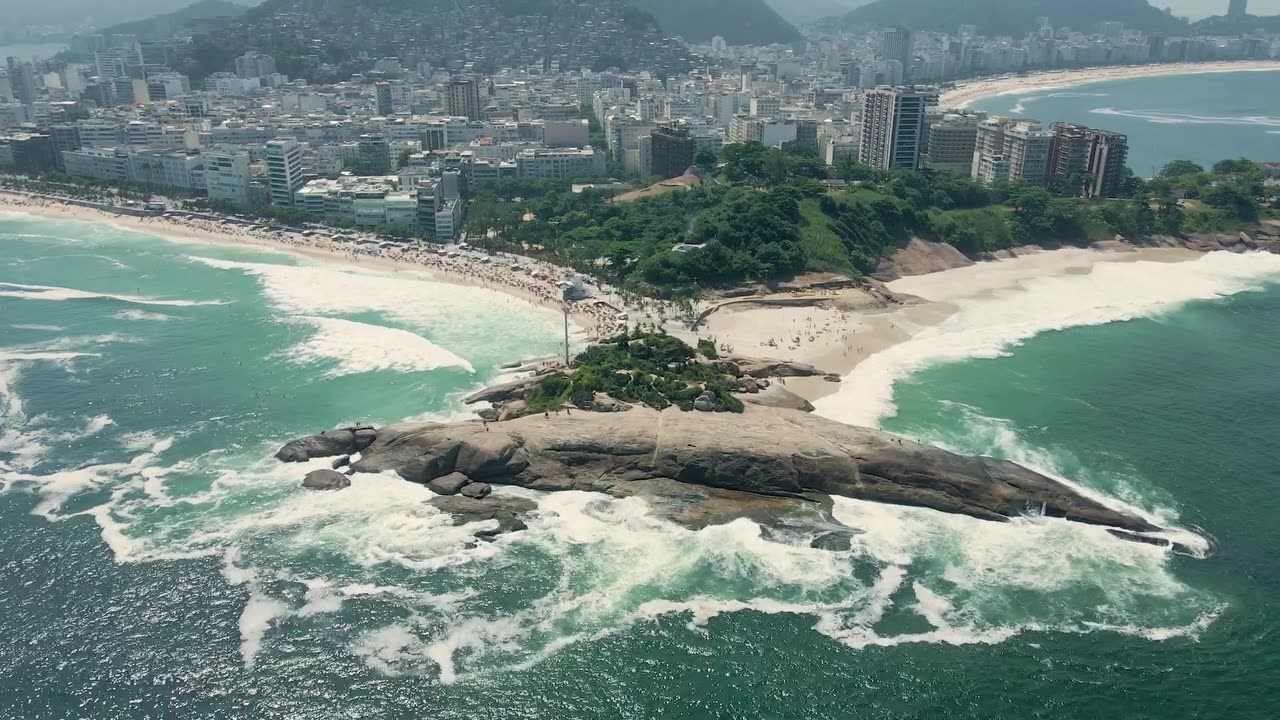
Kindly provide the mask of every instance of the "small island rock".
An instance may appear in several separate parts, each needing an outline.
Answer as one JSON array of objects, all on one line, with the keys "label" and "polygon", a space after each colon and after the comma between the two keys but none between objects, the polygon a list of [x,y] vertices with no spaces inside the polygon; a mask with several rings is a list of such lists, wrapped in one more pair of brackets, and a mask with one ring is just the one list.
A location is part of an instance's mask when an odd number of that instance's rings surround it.
[{"label": "small island rock", "polygon": [[351,481],[348,476],[330,469],[319,469],[306,474],[302,483],[303,487],[313,490],[338,490],[350,486]]}]

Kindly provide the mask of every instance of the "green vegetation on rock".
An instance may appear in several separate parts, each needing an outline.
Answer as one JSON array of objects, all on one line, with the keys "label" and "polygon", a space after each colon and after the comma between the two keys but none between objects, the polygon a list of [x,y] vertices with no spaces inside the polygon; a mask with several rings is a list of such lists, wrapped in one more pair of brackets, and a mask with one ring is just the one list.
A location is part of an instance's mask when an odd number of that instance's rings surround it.
[{"label": "green vegetation on rock", "polygon": [[594,345],[575,358],[569,371],[550,374],[524,394],[524,400],[531,412],[548,412],[567,405],[590,410],[600,393],[625,403],[638,403],[660,410],[674,405],[685,411],[693,411],[700,396],[710,397],[712,411],[741,413],[745,406],[732,394],[737,390],[734,380],[712,363],[700,361],[694,349],[682,341],[665,334],[637,330],[616,336],[598,345]]}]

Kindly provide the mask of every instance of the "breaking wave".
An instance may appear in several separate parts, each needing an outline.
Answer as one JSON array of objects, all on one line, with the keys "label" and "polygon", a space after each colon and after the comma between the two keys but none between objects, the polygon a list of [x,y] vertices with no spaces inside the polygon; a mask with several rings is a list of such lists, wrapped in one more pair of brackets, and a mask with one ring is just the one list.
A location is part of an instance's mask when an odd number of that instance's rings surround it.
[{"label": "breaking wave", "polygon": [[0,281],[0,297],[5,297],[29,300],[60,301],[102,299],[141,305],[184,307],[226,304],[222,301],[212,300],[168,300],[122,294],[100,293],[56,286],[32,285]]},{"label": "breaking wave", "polygon": [[287,350],[285,354],[292,359],[303,364],[336,360],[338,365],[326,373],[329,378],[375,371],[422,372],[445,367],[455,367],[474,374],[474,368],[464,359],[409,331],[334,318],[316,317],[302,317],[295,321],[314,328],[316,332],[311,338]]},{"label": "breaking wave", "polygon": [[1097,325],[1150,316],[1172,310],[1189,301],[1212,299],[1257,288],[1280,275],[1280,256],[1264,253],[1237,254],[1216,251],[1193,261],[1173,263],[1145,262],[1098,262],[1089,273],[1036,277],[1021,281],[1016,289],[968,298],[947,296],[949,292],[970,293],[970,276],[993,269],[986,266],[949,271],[954,284],[939,287],[935,278],[905,278],[889,285],[894,291],[957,303],[958,311],[938,326],[920,329],[910,339],[867,358],[846,377],[837,393],[816,403],[817,413],[842,422],[873,427],[896,411],[893,401],[894,384],[928,367],[972,358],[998,358],[1018,343],[1041,333],[1078,326]]},{"label": "breaking wave", "polygon": [[1274,127],[1280,127],[1280,117],[1264,116],[1228,116],[1198,115],[1185,113],[1135,110],[1123,110],[1110,107],[1091,109],[1090,113],[1139,119],[1159,124],[1198,124],[1221,125],[1256,125]]}]

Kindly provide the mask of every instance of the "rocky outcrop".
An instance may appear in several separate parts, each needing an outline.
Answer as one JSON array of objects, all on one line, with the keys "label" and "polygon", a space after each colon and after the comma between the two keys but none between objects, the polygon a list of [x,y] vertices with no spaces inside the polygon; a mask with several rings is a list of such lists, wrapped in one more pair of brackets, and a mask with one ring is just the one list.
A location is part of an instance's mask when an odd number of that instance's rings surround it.
[{"label": "rocky outcrop", "polygon": [[543,379],[542,375],[536,375],[491,386],[463,398],[462,403],[467,404],[473,404],[483,402],[500,403],[522,398],[527,391]]},{"label": "rocky outcrop", "polygon": [[785,377],[810,377],[828,374],[810,365],[792,361],[732,355],[726,355],[712,362],[713,366],[735,376],[756,378]]},{"label": "rocky outcrop", "polygon": [[1152,236],[1144,241],[1145,245],[1159,247],[1184,248],[1200,252],[1225,251],[1239,253],[1254,251],[1262,251],[1280,253],[1280,222],[1265,220],[1249,232],[1227,233],[1202,233],[1179,237],[1160,235]]},{"label": "rocky outcrop", "polygon": [[466,486],[472,482],[471,479],[464,474],[458,472],[455,472],[431,479],[427,484],[428,488],[439,495],[454,495],[458,493]]},{"label": "rocky outcrop", "polygon": [[596,491],[621,496],[636,494],[638,488],[695,486],[729,493],[716,499],[724,506],[750,496],[787,500],[818,500],[828,495],[930,508],[998,522],[1029,513],[1141,532],[1157,529],[1145,520],[1105,506],[1056,481],[1008,461],[982,457],[965,457],[873,430],[849,426],[795,411],[749,407],[745,414],[658,412],[640,408],[624,413],[593,413],[523,418],[485,428],[478,422],[446,424],[406,423],[385,427],[352,467],[357,472],[395,471],[406,480],[424,484],[452,473],[462,473],[473,481],[550,491],[567,490]]},{"label": "rocky outcrop", "polygon": [[875,279],[887,282],[907,276],[927,274],[972,265],[973,261],[949,244],[929,241],[918,238],[912,238],[906,247],[898,250],[891,259],[881,261],[873,275]]},{"label": "rocky outcrop", "polygon": [[454,524],[459,525],[492,520],[497,522],[497,527],[482,529],[475,532],[475,536],[486,539],[502,534],[526,529],[525,517],[536,508],[536,503],[525,498],[510,496],[490,496],[483,499],[475,499],[460,495],[435,497],[428,504],[452,515]]},{"label": "rocky outcrop", "polygon": [[304,478],[302,486],[307,489],[324,491],[333,490],[339,490],[350,486],[351,481],[348,476],[334,470],[326,469],[320,469],[308,473]]},{"label": "rocky outcrop", "polygon": [[373,442],[377,434],[376,429],[371,426],[355,426],[325,432],[290,442],[281,448],[275,455],[276,459],[286,462],[304,462],[314,458],[342,455],[351,455],[362,451]]},{"label": "rocky outcrop", "polygon": [[812,412],[815,408],[808,400],[788,390],[781,385],[776,383],[762,389],[758,393],[740,394],[736,396],[745,403],[753,404],[763,407],[787,409],[805,412]]}]

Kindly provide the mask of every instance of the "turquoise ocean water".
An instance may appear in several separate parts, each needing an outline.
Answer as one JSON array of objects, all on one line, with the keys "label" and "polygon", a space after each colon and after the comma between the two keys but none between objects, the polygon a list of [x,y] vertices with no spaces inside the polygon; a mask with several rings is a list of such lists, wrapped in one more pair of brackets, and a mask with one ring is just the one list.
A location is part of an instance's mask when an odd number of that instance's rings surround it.
[{"label": "turquoise ocean water", "polygon": [[1041,121],[1047,127],[1054,121],[1074,122],[1127,134],[1130,139],[1129,165],[1139,176],[1150,177],[1171,160],[1188,159],[1208,167],[1221,159],[1243,157],[1262,162],[1280,162],[1280,71],[1261,71],[1154,77],[1100,82],[1057,89],[990,97],[974,103],[971,109]]},{"label": "turquoise ocean water", "polygon": [[994,524],[915,509],[839,501],[836,514],[860,533],[849,553],[810,549],[804,536],[768,536],[747,520],[694,532],[651,518],[642,502],[574,493],[537,496],[541,511],[528,530],[479,546],[424,503],[429,492],[391,477],[362,477],[339,494],[306,493],[297,484],[308,467],[278,465],[269,456],[284,439],[343,423],[459,415],[458,394],[497,376],[504,361],[555,351],[560,318],[483,290],[309,264],[282,255],[163,241],[116,228],[0,215],[0,615],[0,718],[878,718],[1273,717],[1280,660],[1275,652],[1280,582],[1280,330],[1280,257],[1215,256],[1177,265],[1117,262],[1092,273],[1029,283],[1017,296],[974,299],[943,325],[860,369],[820,411],[968,451],[1008,456],[1061,475],[1098,495],[1161,519],[1206,556],[1181,556],[1050,519]]}]

